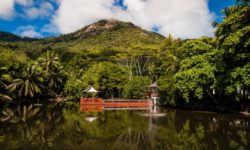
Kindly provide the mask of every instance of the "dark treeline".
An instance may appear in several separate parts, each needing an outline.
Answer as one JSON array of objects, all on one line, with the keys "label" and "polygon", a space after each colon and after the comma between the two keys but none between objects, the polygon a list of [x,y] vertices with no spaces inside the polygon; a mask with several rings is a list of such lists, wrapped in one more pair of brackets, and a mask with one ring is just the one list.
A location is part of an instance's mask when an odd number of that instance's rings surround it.
[{"label": "dark treeline", "polygon": [[227,8],[223,10],[225,17],[221,23],[215,23],[216,29],[214,38],[204,37],[197,39],[190,39],[186,40],[176,39],[170,36],[164,38],[159,35],[144,31],[128,23],[116,23],[115,27],[107,30],[99,27],[106,21],[101,21],[95,24],[96,30],[90,32],[87,27],[77,32],[76,37],[74,33],[64,36],[33,41],[13,42],[8,42],[4,41],[0,42],[0,98],[3,101],[14,101],[19,102],[30,99],[36,100],[62,96],[68,99],[77,99],[83,95],[83,90],[92,86],[102,92],[98,95],[104,97],[144,98],[147,91],[147,86],[156,81],[159,85],[160,99],[160,104],[196,109],[208,109],[225,111],[240,110],[246,110],[249,104],[250,88],[250,13],[249,0],[237,1],[235,5]]}]

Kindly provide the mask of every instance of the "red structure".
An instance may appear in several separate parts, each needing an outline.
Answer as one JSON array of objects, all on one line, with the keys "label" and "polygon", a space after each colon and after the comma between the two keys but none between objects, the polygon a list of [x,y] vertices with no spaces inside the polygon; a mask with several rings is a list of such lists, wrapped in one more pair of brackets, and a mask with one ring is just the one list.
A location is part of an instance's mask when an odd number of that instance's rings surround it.
[{"label": "red structure", "polygon": [[104,107],[107,108],[105,107],[110,107],[114,108],[119,107],[120,109],[120,107],[124,108],[129,107],[147,107],[151,106],[151,102],[147,100],[113,100],[111,101],[105,101],[103,104]]},{"label": "red structure", "polygon": [[103,103],[103,99],[101,98],[80,98],[80,105],[102,105]]},{"label": "red structure", "polygon": [[152,102],[148,100],[135,100],[119,99],[105,100],[101,98],[81,98],[80,101],[80,110],[83,111],[101,111],[106,108],[139,108],[148,107],[152,106]]}]

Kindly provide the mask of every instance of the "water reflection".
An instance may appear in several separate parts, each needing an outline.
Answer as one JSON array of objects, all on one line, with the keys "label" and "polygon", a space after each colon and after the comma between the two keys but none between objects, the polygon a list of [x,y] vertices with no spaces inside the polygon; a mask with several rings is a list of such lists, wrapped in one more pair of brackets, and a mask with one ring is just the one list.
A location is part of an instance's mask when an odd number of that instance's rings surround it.
[{"label": "water reflection", "polygon": [[[250,134],[249,119],[245,117],[236,115],[227,115],[212,113],[194,112],[175,110],[160,110],[168,115],[162,117],[144,117],[138,114],[138,111],[130,111],[126,110],[114,111],[82,112],[76,104],[69,105],[61,105],[49,106],[40,110],[38,114],[24,121],[14,123],[7,121],[0,123],[0,147],[7,150],[12,149],[80,149],[141,149],[145,150],[150,149],[161,149],[166,150],[171,149],[183,149],[187,150],[192,149],[250,149],[250,142],[249,138]],[[96,118],[91,122],[85,119],[88,117]],[[147,113],[149,110],[141,110],[140,113]]]},{"label": "water reflection", "polygon": [[29,120],[30,120],[38,115],[40,111],[40,108],[38,107],[34,107],[31,105],[27,106],[19,106],[15,108],[9,109],[11,108],[6,108],[3,110],[2,111],[2,116],[0,120],[3,122],[7,122],[16,123],[25,122]]},{"label": "water reflection", "polygon": [[96,105],[80,105],[80,110],[83,112],[99,112],[103,111],[103,106],[99,105],[100,106]]}]

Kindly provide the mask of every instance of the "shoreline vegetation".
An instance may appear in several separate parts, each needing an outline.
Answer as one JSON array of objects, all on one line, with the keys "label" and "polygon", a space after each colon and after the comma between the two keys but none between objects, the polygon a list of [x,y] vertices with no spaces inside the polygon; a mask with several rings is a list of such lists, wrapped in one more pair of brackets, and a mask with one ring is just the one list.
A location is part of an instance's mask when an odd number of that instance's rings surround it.
[{"label": "shoreline vegetation", "polygon": [[159,103],[163,106],[193,110],[206,110],[218,112],[236,112],[250,116],[250,11],[249,0],[238,0],[236,4],[223,10],[225,17],[221,23],[214,23],[215,29],[215,37],[202,37],[198,39],[174,39],[171,35],[164,37],[156,33],[143,30],[131,23],[114,20],[102,20],[81,29],[75,32],[57,37],[51,37],[43,39],[35,39],[23,38],[0,31],[0,108],[6,108],[12,101],[21,106],[25,100],[36,102],[42,102],[57,98],[66,99],[73,101],[79,101],[80,96],[89,97],[93,96],[82,92],[86,89],[93,86],[100,92],[95,96],[104,98],[119,97],[130,99],[140,99],[146,97],[147,87],[152,83],[157,82],[160,96]]}]

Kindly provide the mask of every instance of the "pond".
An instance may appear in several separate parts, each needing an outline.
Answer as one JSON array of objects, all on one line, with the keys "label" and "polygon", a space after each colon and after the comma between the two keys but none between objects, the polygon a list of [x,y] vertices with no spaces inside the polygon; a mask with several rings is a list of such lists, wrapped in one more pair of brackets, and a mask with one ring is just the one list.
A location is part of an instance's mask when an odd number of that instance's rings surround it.
[{"label": "pond", "polygon": [[149,113],[148,110],[105,110],[94,112],[81,112],[79,105],[54,105],[43,108],[34,107],[18,108],[6,111],[2,116],[0,126],[0,146],[1,150],[17,150],[21,149],[26,150],[48,149],[55,150],[59,149],[72,150],[84,149],[89,150],[110,150],[114,149],[125,150],[135,150],[139,149],[144,150],[173,150],[178,149],[189,150],[193,149],[210,150],[219,149],[219,150],[242,149],[250,150],[250,118],[239,115],[210,113],[208,112],[197,112],[169,109],[158,109],[158,113],[165,113],[165,115],[143,115]]}]

